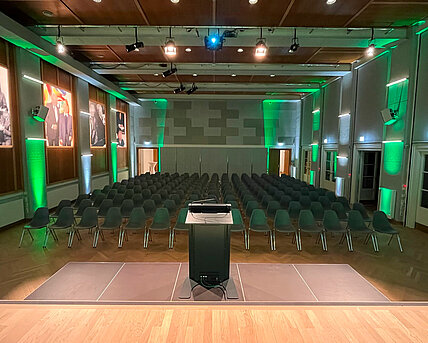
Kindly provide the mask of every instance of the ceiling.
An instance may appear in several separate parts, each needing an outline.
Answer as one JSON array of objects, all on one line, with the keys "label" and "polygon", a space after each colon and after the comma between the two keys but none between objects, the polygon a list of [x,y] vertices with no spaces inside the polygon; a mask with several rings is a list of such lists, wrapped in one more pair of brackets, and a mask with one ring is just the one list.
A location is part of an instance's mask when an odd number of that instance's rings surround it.
[{"label": "ceiling", "polygon": [[[257,4],[251,6],[247,0],[182,0],[175,5],[169,0],[102,0],[101,4],[90,0],[17,0],[13,1],[0,1],[0,11],[22,24],[27,26],[48,41],[56,43],[57,25],[61,25],[61,34],[67,47],[67,53],[77,60],[89,65],[93,69],[129,92],[145,97],[171,94],[173,89],[182,83],[188,88],[194,82],[199,86],[198,94],[213,94],[261,96],[274,94],[286,97],[299,97],[350,71],[350,63],[363,58],[371,33],[371,28],[375,28],[376,45],[379,51],[408,36],[405,28],[428,17],[428,0],[405,1],[353,0],[337,0],[334,5],[327,5],[325,0],[259,0]],[[204,49],[203,38],[210,29],[235,29],[239,37],[227,39],[223,49],[215,52]],[[177,47],[177,55],[172,58],[165,55],[162,48],[171,25]],[[254,46],[260,34],[259,26],[264,28],[262,34],[269,48],[267,56],[262,59],[255,59]],[[144,41],[145,47],[138,52],[127,53],[124,45],[134,42],[134,26],[139,26],[139,38]],[[293,34],[296,26],[301,48],[291,55],[288,50]],[[171,62],[177,66],[178,73],[167,78],[157,75],[169,68]],[[242,48],[244,52],[238,53],[237,48]]]}]

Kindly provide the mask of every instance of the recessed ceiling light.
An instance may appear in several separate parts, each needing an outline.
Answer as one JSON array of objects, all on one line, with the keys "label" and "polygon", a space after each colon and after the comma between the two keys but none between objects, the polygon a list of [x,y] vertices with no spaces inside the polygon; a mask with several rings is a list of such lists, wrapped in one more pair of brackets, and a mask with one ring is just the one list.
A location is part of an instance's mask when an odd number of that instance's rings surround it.
[{"label": "recessed ceiling light", "polygon": [[199,75],[195,73],[194,72],[193,77],[197,77]]},{"label": "recessed ceiling light", "polygon": [[249,0],[249,4],[251,4],[252,5],[257,3],[259,1],[257,0]]},{"label": "recessed ceiling light", "polygon": [[336,3],[336,0],[328,0],[325,2],[329,5],[333,5],[332,4]]},{"label": "recessed ceiling light", "polygon": [[271,74],[270,77],[275,77],[275,74]]},{"label": "recessed ceiling light", "polygon": [[236,77],[236,74],[231,74],[232,77]]},{"label": "recessed ceiling light", "polygon": [[52,12],[48,10],[44,10],[43,9],[42,14],[47,17],[52,17],[54,16],[53,12]]},{"label": "recessed ceiling light", "polygon": [[97,55],[98,58],[104,58],[104,55]]},{"label": "recessed ceiling light", "polygon": [[185,50],[186,52],[190,52],[193,50],[190,48],[186,48]]},{"label": "recessed ceiling light", "polygon": [[179,3],[180,0],[171,0],[171,2],[175,4],[178,3]]},{"label": "recessed ceiling light", "polygon": [[101,3],[102,0],[92,0],[97,3]]},{"label": "recessed ceiling light", "polygon": [[154,73],[155,78],[156,77],[160,75],[158,73]]},{"label": "recessed ceiling light", "polygon": [[244,50],[242,48],[238,48],[237,51],[238,53],[242,53]]}]

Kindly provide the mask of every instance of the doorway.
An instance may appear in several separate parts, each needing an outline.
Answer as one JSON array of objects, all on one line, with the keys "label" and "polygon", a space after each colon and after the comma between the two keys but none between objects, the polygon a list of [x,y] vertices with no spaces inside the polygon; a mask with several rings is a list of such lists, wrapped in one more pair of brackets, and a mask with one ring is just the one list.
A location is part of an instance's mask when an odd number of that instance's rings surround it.
[{"label": "doorway", "polygon": [[269,175],[277,175],[279,176],[283,174],[290,175],[291,155],[291,149],[269,149]]},{"label": "doorway", "polygon": [[158,162],[158,156],[159,148],[145,148],[137,147],[137,169],[138,175],[144,174],[148,172],[152,174],[156,173],[159,169]]},{"label": "doorway", "polygon": [[373,210],[377,209],[379,190],[380,167],[381,163],[381,151],[360,151],[359,174],[358,201],[364,204],[368,209]]},{"label": "doorway", "polygon": [[428,226],[428,153],[423,153],[421,161],[421,170],[418,191],[418,201],[416,211],[416,223],[426,226]]},{"label": "doorway", "polygon": [[312,150],[306,150],[306,149],[302,151],[303,157],[302,162],[302,166],[301,170],[303,171],[302,176],[302,181],[307,182],[305,183],[310,183],[311,175],[312,152]]}]

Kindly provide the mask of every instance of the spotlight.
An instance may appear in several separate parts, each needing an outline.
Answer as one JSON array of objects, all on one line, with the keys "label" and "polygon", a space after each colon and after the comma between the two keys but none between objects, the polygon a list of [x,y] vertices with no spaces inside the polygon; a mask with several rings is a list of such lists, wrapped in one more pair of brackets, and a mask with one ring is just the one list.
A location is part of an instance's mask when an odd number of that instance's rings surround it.
[{"label": "spotlight", "polygon": [[292,43],[289,49],[289,53],[293,53],[297,51],[299,48],[300,47],[299,42],[297,36],[297,31],[295,27],[294,32],[294,36],[292,40]]},{"label": "spotlight", "polygon": [[333,5],[332,4],[336,3],[336,0],[328,0],[325,2],[329,5]]},{"label": "spotlight", "polygon": [[252,5],[257,3],[259,1],[257,0],[249,0],[249,4],[251,4]]},{"label": "spotlight", "polygon": [[216,51],[222,49],[224,41],[224,36],[219,34],[220,33],[215,33],[217,34],[212,34],[204,37],[204,41],[206,49]]},{"label": "spotlight", "polygon": [[242,48],[238,48],[237,51],[238,53],[242,53],[244,50]]},{"label": "spotlight", "polygon": [[66,48],[64,44],[63,43],[63,39],[61,37],[61,28],[62,27],[58,26],[58,32],[56,44],[56,48],[58,53],[63,54],[66,52]]},{"label": "spotlight", "polygon": [[190,52],[193,50],[191,48],[187,48],[186,47],[185,52]]},{"label": "spotlight", "polygon": [[162,75],[165,78],[176,73],[177,72],[177,68],[173,67],[172,64],[171,65],[170,69],[163,72]]},{"label": "spotlight", "polygon": [[369,43],[369,45],[366,51],[366,55],[370,57],[372,57],[373,56],[375,52],[374,37],[374,28],[372,28],[371,31],[371,37],[368,43]]},{"label": "spotlight", "polygon": [[186,93],[189,95],[193,94],[198,88],[195,84],[194,82],[189,90],[188,89]]},{"label": "spotlight", "polygon": [[138,40],[138,29],[139,28],[135,27],[135,43],[131,44],[125,46],[128,53],[135,51],[139,51],[139,49],[144,47],[144,43]]},{"label": "spotlight", "polygon": [[185,89],[184,85],[182,84],[180,84],[180,86],[172,92],[174,92],[174,94],[178,94],[184,91]]},{"label": "spotlight", "polygon": [[197,77],[199,75],[195,73],[194,72],[193,77]]},{"label": "spotlight", "polygon": [[179,3],[180,0],[171,0],[171,2],[175,4]]},{"label": "spotlight", "polygon": [[164,47],[164,51],[166,55],[173,56],[175,56],[177,52],[177,49],[174,41],[172,35],[172,29],[170,26],[169,31],[169,36],[167,39],[167,41]]},{"label": "spotlight", "polygon": [[256,57],[262,57],[266,56],[267,48],[265,40],[263,37],[263,32],[261,27],[260,29],[260,37],[256,45],[255,54]]}]

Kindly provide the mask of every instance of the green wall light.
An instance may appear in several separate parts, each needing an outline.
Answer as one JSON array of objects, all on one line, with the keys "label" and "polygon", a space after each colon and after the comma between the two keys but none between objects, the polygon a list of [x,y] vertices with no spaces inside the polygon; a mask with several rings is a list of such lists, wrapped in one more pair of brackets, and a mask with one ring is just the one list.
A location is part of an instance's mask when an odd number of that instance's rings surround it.
[{"label": "green wall light", "polygon": [[30,210],[33,212],[39,208],[47,206],[46,176],[45,149],[46,139],[38,138],[26,138],[26,153],[29,187],[29,202]]},{"label": "green wall light", "polygon": [[390,175],[397,175],[401,172],[403,154],[404,148],[404,143],[401,141],[384,141],[385,146],[384,147],[384,159],[383,163],[385,172]]},{"label": "green wall light", "polygon": [[113,182],[117,182],[118,171],[117,156],[117,149],[118,143],[116,142],[112,142],[111,145],[111,156],[112,174],[112,178]]}]

